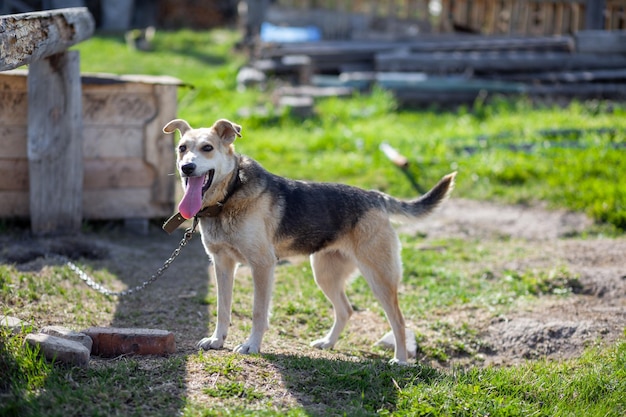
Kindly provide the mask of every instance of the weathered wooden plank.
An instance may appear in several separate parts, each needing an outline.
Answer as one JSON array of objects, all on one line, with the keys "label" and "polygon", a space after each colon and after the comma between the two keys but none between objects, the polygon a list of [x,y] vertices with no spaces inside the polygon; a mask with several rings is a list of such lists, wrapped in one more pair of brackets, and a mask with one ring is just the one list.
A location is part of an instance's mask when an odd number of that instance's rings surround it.
[{"label": "weathered wooden plank", "polygon": [[572,83],[576,83],[600,81],[626,81],[626,69],[613,69],[605,70],[601,69],[599,70],[561,71],[545,72],[525,72],[499,75],[497,79],[512,81],[535,82]]},{"label": "weathered wooden plank", "polygon": [[397,50],[404,50],[416,52],[477,51],[509,51],[513,50],[526,51],[558,51],[565,52],[574,50],[574,39],[569,36],[492,36],[470,35],[422,35],[410,41],[327,41],[316,42],[283,44],[266,48],[261,51],[262,58],[277,58],[294,54],[307,55],[316,60],[325,57],[340,57],[347,56],[351,58],[355,57],[363,59],[375,53]]},{"label": "weathered wooden plank", "polygon": [[402,77],[403,73],[380,73],[376,81],[382,86],[388,89],[402,93],[405,92],[415,93],[420,92],[434,92],[451,93],[472,92],[477,94],[481,91],[486,91],[500,93],[525,93],[528,89],[524,84],[518,83],[489,80],[475,79],[469,79],[462,77],[451,77],[425,76],[422,74],[423,78],[417,77],[418,74],[406,74],[408,77]]},{"label": "weathered wooden plank", "polygon": [[0,190],[5,191],[27,191],[29,186],[29,173],[28,162],[26,159],[8,158],[0,159]]},{"label": "weathered wooden plank", "polygon": [[4,125],[0,119],[0,149],[2,150],[0,153],[0,158],[18,158],[26,160],[27,150],[27,130],[26,123],[19,125]]},{"label": "weathered wooden plank", "polygon": [[88,38],[94,33],[95,23],[87,8],[69,8],[38,12],[0,16],[0,71],[16,68],[67,50],[71,46]]},{"label": "weathered wooden plank", "polygon": [[551,97],[556,96],[575,97],[583,99],[596,98],[618,99],[622,100],[626,98],[626,84],[606,83],[574,83],[570,84],[542,85],[528,86],[528,94],[533,95],[546,96]]},{"label": "weathered wooden plank", "polygon": [[276,93],[281,96],[292,96],[325,97],[329,97],[348,96],[352,95],[354,92],[353,88],[340,86],[326,87],[305,85],[303,86],[282,86],[276,89]]},{"label": "weathered wooden plank", "polygon": [[0,190],[0,212],[4,218],[28,218],[30,213],[29,204],[29,195],[28,191],[17,191],[7,190],[9,191]]},{"label": "weathered wooden plank", "polygon": [[152,190],[149,188],[130,188],[126,189],[111,189],[85,190],[83,194],[84,216],[90,219],[118,219],[141,218],[147,219],[151,218],[168,217],[172,214],[172,208],[171,204],[156,204],[152,202]]},{"label": "weathered wooden plank", "polygon": [[156,116],[157,112],[156,99],[153,93],[147,94],[131,94],[133,95],[119,93],[93,92],[86,88],[84,89],[84,98],[83,115],[85,124],[94,125],[141,126],[148,120]]},{"label": "weathered wooden plank", "polygon": [[158,115],[145,124],[144,129],[144,137],[149,138],[145,143],[144,152],[145,159],[156,172],[153,183],[152,188],[153,193],[150,201],[162,207],[172,207],[173,200],[174,202],[176,181],[173,181],[173,175],[176,170],[175,166],[174,139],[172,135],[164,134],[162,128],[169,121],[170,115],[175,115],[177,106],[177,90],[168,85],[159,84],[161,85],[154,85],[154,93],[157,101]]},{"label": "weathered wooden plank", "polygon": [[[139,187],[150,188],[155,180],[155,169],[140,158],[112,158],[107,159],[84,159],[83,190],[122,188],[135,188]],[[27,159],[3,158],[0,161],[0,190],[15,191],[29,191],[29,164]]]},{"label": "weathered wooden plank", "polygon": [[142,158],[144,154],[145,140],[144,132],[142,127],[88,125],[84,121],[83,132],[83,155],[85,159],[93,159],[98,158],[102,159],[115,158]]},{"label": "weathered wooden plank", "polygon": [[[83,155],[85,159],[94,158],[114,158],[135,157],[140,158],[144,153],[144,133],[142,128],[119,126],[95,126],[83,125]],[[0,155],[0,161],[4,158],[19,158],[27,160],[27,128],[25,119],[22,124],[5,125],[0,121]]]},{"label": "weathered wooden plank", "polygon": [[416,71],[439,72],[462,72],[468,69],[487,72],[508,71],[512,72],[529,71],[571,70],[594,69],[614,69],[626,67],[626,56],[619,55],[574,54],[551,52],[544,53],[520,51],[516,52],[501,52],[427,53],[382,53],[376,55],[376,70],[381,71]]},{"label": "weathered wooden plank", "polygon": [[110,159],[86,159],[84,162],[85,171],[84,180],[84,190],[89,190],[113,188],[151,188],[155,179],[155,172],[153,167],[145,163],[142,159],[136,158],[118,158]]},{"label": "weathered wooden plank", "polygon": [[65,233],[74,233],[80,230],[82,219],[82,193],[83,177],[81,95],[79,56],[78,51],[68,51],[31,63],[29,70],[28,85],[28,152],[30,183],[30,203],[31,229],[34,234]]},{"label": "weathered wooden plank", "polygon": [[[480,89],[478,83],[470,84],[466,86],[459,85],[453,88],[443,85],[422,86],[425,88],[411,87],[391,89],[400,103],[404,105],[416,105],[421,106],[438,105],[442,106],[473,102],[481,94],[518,94],[519,91],[498,88],[492,89],[487,83]],[[602,98],[623,100],[626,96],[626,84],[587,84],[576,84],[525,86],[522,92],[532,97],[546,97],[552,99],[556,97],[574,97],[587,99],[592,98]]]},{"label": "weathered wooden plank", "polygon": [[[99,74],[86,74],[81,77],[81,81],[83,93],[83,118],[85,129],[92,125],[125,127],[134,126],[140,128],[144,125],[146,120],[153,120],[157,111],[157,102],[161,103],[161,98],[155,93],[154,86],[162,85],[168,90],[172,90],[176,94],[176,87],[182,84],[180,80],[165,76],[135,76],[131,75],[121,76]],[[28,72],[20,69],[0,73],[0,125],[25,123],[27,112],[27,78]],[[172,95],[168,93],[168,101],[172,99]],[[173,99],[176,102],[176,95]]]},{"label": "weathered wooden plank", "polygon": [[614,31],[592,30],[582,31],[575,34],[576,46],[576,50],[581,53],[592,53],[615,54],[626,54],[626,31]]},{"label": "weathered wooden plank", "polygon": [[593,1],[587,1],[586,7],[585,20],[585,28],[591,30],[600,30],[604,29],[605,0],[595,0]]},{"label": "weathered wooden plank", "polygon": [[[83,195],[84,218],[97,220],[142,218],[143,219],[169,217],[172,213],[171,204],[155,204],[151,203],[152,192],[150,188],[137,188],[119,189],[108,189],[84,190]],[[4,191],[0,190],[0,212],[4,218],[29,218],[29,191]]]}]

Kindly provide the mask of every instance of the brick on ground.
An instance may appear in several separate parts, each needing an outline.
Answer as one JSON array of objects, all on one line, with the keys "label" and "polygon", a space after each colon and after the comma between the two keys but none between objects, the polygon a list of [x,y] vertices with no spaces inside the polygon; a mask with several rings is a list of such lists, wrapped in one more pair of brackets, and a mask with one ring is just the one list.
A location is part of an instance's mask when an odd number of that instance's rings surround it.
[{"label": "brick on ground", "polygon": [[91,352],[93,343],[92,339],[87,335],[83,333],[77,332],[65,327],[61,326],[47,326],[42,328],[40,332],[41,333],[62,338],[67,340],[71,340],[79,343],[86,347],[89,352]]},{"label": "brick on ground", "polygon": [[93,340],[93,345],[91,353],[96,356],[107,357],[113,357],[130,354],[163,356],[169,354],[175,353],[176,349],[174,334],[168,331],[155,329],[127,328],[116,328],[94,327],[82,331],[86,334]]},{"label": "brick on ground", "polygon": [[28,334],[25,338],[25,342],[34,347],[38,346],[47,360],[65,363],[77,366],[85,367],[89,364],[90,352],[85,346],[78,342],[42,333]]}]

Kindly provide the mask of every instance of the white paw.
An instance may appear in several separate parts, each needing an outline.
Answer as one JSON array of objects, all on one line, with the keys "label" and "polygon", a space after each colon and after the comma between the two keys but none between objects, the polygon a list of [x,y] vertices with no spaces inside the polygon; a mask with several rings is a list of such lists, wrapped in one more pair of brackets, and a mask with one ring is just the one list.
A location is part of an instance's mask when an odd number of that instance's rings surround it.
[{"label": "white paw", "polygon": [[244,343],[235,347],[234,352],[242,354],[250,354],[259,353],[260,351],[260,346],[258,346],[248,343]]},{"label": "white paw", "polygon": [[411,364],[410,363],[406,361],[402,361],[396,358],[394,358],[389,361],[390,366],[391,365],[404,366],[411,366]]},{"label": "white paw", "polygon": [[329,350],[333,348],[334,347],[334,343],[330,342],[327,338],[323,338],[314,341],[310,343],[310,346],[313,347],[321,349]]},{"label": "white paw", "polygon": [[217,338],[213,337],[202,338],[197,344],[197,347],[203,349],[203,350],[220,349],[222,348],[224,343],[224,339]]}]

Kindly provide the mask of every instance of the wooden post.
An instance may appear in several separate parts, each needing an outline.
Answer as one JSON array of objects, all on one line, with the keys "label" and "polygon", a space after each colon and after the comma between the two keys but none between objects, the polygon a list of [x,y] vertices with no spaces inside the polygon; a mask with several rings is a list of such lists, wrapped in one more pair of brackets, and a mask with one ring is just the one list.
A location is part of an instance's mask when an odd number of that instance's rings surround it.
[{"label": "wooden post", "polygon": [[604,29],[604,22],[605,0],[587,0],[586,4],[585,21],[585,30],[600,30]]},{"label": "wooden post", "polygon": [[68,51],[54,55],[45,59],[32,62],[29,67],[28,86],[28,145],[31,229],[34,234],[77,233],[80,229],[82,218],[82,197],[83,175],[81,82],[80,78],[79,55],[78,51]]}]

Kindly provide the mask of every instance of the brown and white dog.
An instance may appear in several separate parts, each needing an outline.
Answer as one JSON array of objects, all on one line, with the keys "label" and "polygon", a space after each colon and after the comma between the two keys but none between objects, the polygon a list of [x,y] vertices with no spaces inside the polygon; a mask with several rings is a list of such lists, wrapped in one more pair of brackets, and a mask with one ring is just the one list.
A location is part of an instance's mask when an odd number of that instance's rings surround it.
[{"label": "brown and white dog", "polygon": [[185,192],[179,206],[180,214],[186,219],[198,217],[204,247],[213,261],[218,297],[217,325],[212,335],[199,341],[198,346],[206,350],[222,348],[230,325],[234,274],[238,263],[249,265],[253,275],[254,295],[251,333],[248,339],[233,350],[242,353],[255,353],[260,351],[263,336],[269,325],[268,316],[277,260],[295,255],[310,255],[315,280],[334,307],[334,324],[325,336],[311,343],[314,347],[329,349],[334,346],[353,311],[345,292],[346,281],[357,268],[366,280],[385,311],[395,338],[395,354],[392,362],[404,363],[408,359],[405,336],[405,322],[398,304],[398,288],[402,275],[399,239],[389,219],[410,220],[427,215],[445,199],[454,186],[455,173],[447,175],[425,195],[409,201],[400,200],[378,191],[368,191],[342,184],[308,182],[288,179],[272,174],[251,158],[236,153],[232,142],[241,135],[241,126],[224,119],[219,120],[210,127],[194,129],[184,120],[177,119],[168,123],[163,129],[167,134],[180,130],[181,138],[177,147],[177,165]]}]

